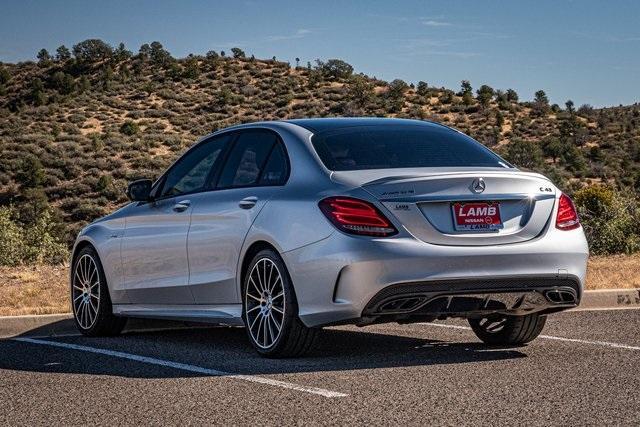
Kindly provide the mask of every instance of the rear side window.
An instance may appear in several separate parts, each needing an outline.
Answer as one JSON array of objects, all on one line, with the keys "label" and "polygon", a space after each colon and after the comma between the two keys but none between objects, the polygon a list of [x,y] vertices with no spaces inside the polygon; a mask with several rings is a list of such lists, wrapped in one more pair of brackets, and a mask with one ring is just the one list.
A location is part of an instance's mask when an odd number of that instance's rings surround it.
[{"label": "rear side window", "polygon": [[272,132],[260,130],[243,131],[238,137],[224,167],[218,183],[218,188],[228,188],[261,185],[275,185],[284,183],[287,172],[285,155],[276,135]]},{"label": "rear side window", "polygon": [[336,171],[426,167],[510,167],[504,160],[476,141],[461,133],[445,128],[422,126],[386,126],[362,126],[346,128],[312,136],[312,143],[322,161],[328,169]]},{"label": "rear side window", "polygon": [[260,185],[283,185],[287,179],[288,171],[288,164],[286,154],[281,143],[276,143],[273,148],[265,167],[261,174]]}]

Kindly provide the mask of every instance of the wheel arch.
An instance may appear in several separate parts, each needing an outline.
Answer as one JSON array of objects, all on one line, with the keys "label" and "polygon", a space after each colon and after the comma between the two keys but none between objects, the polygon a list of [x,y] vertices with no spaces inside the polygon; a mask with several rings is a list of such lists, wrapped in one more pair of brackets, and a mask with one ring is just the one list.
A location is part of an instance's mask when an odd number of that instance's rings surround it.
[{"label": "wheel arch", "polygon": [[249,245],[242,256],[239,271],[239,279],[238,294],[242,299],[242,288],[249,265],[256,254],[263,250],[268,249],[273,251],[280,255],[280,251],[272,244],[265,240],[256,240]]},{"label": "wheel arch", "polygon": [[92,242],[88,240],[81,240],[74,246],[70,262],[70,265],[73,266],[75,262],[80,251],[86,247],[92,247],[97,252],[96,248]]},{"label": "wheel arch", "polygon": [[99,259],[101,254],[99,254],[95,244],[89,239],[83,236],[76,242],[72,250],[70,259],[69,278],[69,283],[71,283],[73,276],[73,268],[75,264],[77,257],[81,250],[87,247],[92,247],[98,254]]}]

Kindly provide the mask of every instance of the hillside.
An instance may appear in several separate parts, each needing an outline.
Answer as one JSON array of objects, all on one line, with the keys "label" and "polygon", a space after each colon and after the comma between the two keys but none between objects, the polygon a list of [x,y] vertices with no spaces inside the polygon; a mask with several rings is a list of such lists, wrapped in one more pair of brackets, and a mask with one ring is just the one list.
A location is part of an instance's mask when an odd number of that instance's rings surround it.
[{"label": "hillside", "polygon": [[570,193],[590,183],[605,183],[629,193],[640,190],[640,104],[602,109],[551,105],[541,90],[531,102],[522,102],[513,90],[495,90],[487,86],[473,88],[464,81],[459,90],[430,87],[429,76],[415,85],[398,80],[386,82],[355,73],[350,65],[337,59],[298,67],[274,60],[251,59],[235,48],[231,57],[212,51],[204,55],[175,59],[157,42],[144,46],[134,55],[122,45],[115,49],[97,40],[88,40],[73,47],[73,53],[62,47],[55,57],[42,50],[38,55],[39,61],[0,65],[0,205],[15,205],[20,221],[27,222],[50,204],[54,221],[69,225],[57,229],[69,238],[82,225],[125,202],[124,189],[128,180],[143,176],[155,176],[200,136],[226,126],[244,122],[301,117],[342,116],[390,116],[434,120],[459,129],[499,152],[515,164],[547,174]]}]

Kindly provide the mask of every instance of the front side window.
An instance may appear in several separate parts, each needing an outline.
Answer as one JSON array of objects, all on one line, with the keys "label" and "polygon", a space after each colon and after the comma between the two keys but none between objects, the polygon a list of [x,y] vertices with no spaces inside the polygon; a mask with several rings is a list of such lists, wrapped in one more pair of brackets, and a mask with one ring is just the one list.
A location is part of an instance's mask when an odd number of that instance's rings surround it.
[{"label": "front side window", "polygon": [[222,172],[217,188],[225,188],[244,187],[258,185],[273,185],[280,184],[286,177],[286,161],[283,156],[284,152],[276,136],[273,132],[261,130],[249,130],[241,133],[236,141]]},{"label": "front side window", "polygon": [[229,141],[231,137],[228,135],[224,135],[210,139],[200,144],[193,149],[189,151],[175,164],[167,174],[165,178],[161,196],[166,197],[201,191],[207,188],[211,173],[226,145]]},{"label": "front side window", "polygon": [[446,128],[421,126],[360,126],[340,129],[314,135],[312,139],[313,146],[324,164],[329,170],[340,171],[375,169],[433,167],[510,167],[501,158],[479,143],[466,135]]}]

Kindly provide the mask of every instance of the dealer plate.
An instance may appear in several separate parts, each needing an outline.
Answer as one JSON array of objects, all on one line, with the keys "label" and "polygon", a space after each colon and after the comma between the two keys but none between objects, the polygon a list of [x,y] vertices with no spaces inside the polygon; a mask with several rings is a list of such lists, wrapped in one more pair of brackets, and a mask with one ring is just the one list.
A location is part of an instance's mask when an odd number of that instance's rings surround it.
[{"label": "dealer plate", "polygon": [[496,231],[503,228],[500,212],[500,204],[497,202],[455,202],[450,206],[452,207],[454,227],[456,231],[472,231],[476,232],[487,231]]}]

